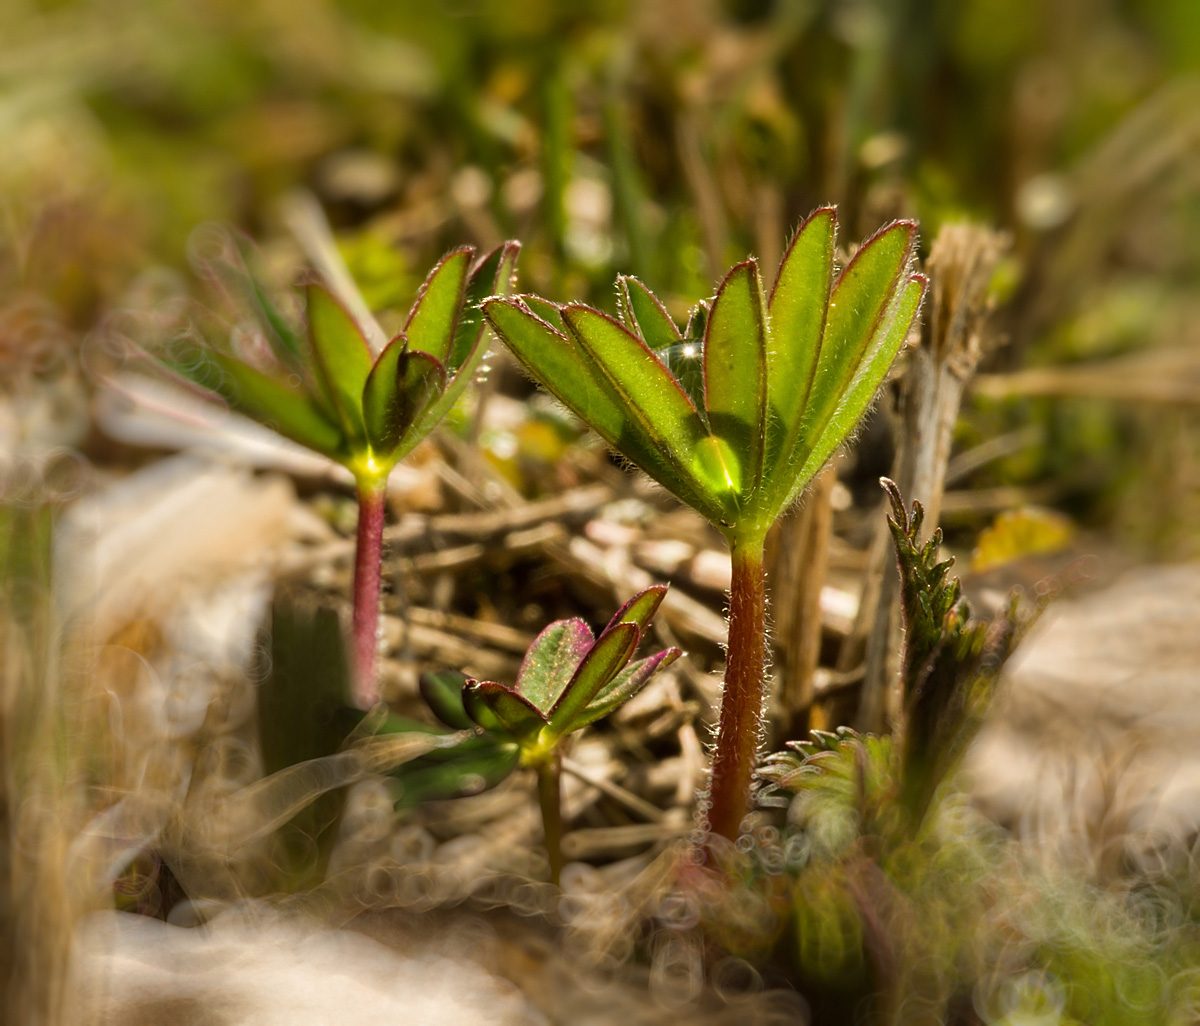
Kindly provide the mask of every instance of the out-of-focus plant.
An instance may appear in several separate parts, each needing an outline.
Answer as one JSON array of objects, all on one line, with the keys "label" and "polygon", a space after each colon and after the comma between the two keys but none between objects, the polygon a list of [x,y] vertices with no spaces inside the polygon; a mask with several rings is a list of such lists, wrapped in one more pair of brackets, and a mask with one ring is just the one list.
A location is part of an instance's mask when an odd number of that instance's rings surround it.
[{"label": "out-of-focus plant", "polygon": [[[916,502],[910,515],[895,484],[884,479],[893,512],[889,520],[899,567],[905,635],[903,660],[904,726],[900,738],[872,736],[843,727],[834,732],[814,731],[807,740],[788,742],[790,751],[767,756],[758,772],[769,784],[763,803],[787,804],[789,823],[807,856],[798,873],[792,904],[800,962],[826,985],[861,985],[869,960],[884,1006],[896,1014],[912,995],[935,1004],[947,1000],[965,938],[970,935],[969,915],[983,913],[975,883],[992,865],[982,824],[976,834],[963,827],[972,818],[946,785],[991,705],[1001,668],[1033,618],[1014,601],[1008,613],[989,623],[973,620],[957,580],[948,575],[952,560],[939,560],[940,530],[922,544],[919,539],[924,513]],[[945,893],[946,879],[953,879],[962,892]]]},{"label": "out-of-focus plant", "polygon": [[733,567],[726,676],[709,799],[708,824],[715,834],[736,839],[746,812],[759,737],[765,668],[765,592],[763,546],[767,531],[856,427],[909,333],[925,292],[926,278],[910,270],[917,229],[913,221],[896,221],[865,242],[839,275],[834,264],[836,214],[825,206],[803,222],[784,255],[770,296],[765,295],[757,261],[750,259],[731,268],[711,302],[699,303],[682,333],[655,296],[635,278],[618,278],[621,321],[583,304],[557,305],[533,296],[491,299],[483,305],[489,322],[530,373],[619,452],[720,528],[730,545]]},{"label": "out-of-focus plant", "polygon": [[637,693],[655,673],[681,656],[674,646],[630,662],[665,595],[667,586],[653,586],[635,595],[613,617],[597,637],[580,618],[555,621],[542,631],[527,652],[514,685],[470,679],[458,672],[426,673],[420,678],[421,693],[438,719],[454,730],[477,729],[477,735],[456,747],[405,768],[400,779],[418,797],[447,796],[462,792],[465,780],[475,792],[496,784],[520,765],[535,769],[552,882],[557,883],[562,865],[560,787],[562,755],[565,741],[572,734],[612,712]]},{"label": "out-of-focus plant", "polygon": [[353,592],[354,702],[364,710],[379,700],[375,671],[386,483],[391,471],[436,425],[459,397],[483,356],[485,327],[478,303],[486,297],[506,290],[513,280],[519,244],[509,241],[477,261],[471,246],[451,251],[429,272],[400,334],[374,355],[361,326],[325,287],[312,281],[305,288],[307,331],[296,330],[248,271],[234,249],[205,267],[222,286],[252,307],[258,326],[257,333],[219,332],[206,324],[174,341],[165,359],[171,369],[293,441],[345,465],[355,477],[359,511]]}]

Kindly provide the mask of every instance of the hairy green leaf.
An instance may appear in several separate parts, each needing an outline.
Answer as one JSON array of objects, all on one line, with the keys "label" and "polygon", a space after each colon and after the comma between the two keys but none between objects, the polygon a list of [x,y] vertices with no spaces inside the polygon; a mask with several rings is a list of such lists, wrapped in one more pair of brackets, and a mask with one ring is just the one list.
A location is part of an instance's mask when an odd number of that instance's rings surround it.
[{"label": "hairy green leaf", "polygon": [[546,723],[542,713],[527,699],[512,689],[496,682],[482,682],[471,680],[463,691],[464,708],[471,718],[486,729],[502,734],[506,733],[520,742],[527,742],[533,739]]},{"label": "hairy green leaf", "polygon": [[764,302],[757,264],[753,259],[734,266],[721,284],[708,317],[704,346],[705,398],[710,429],[727,444],[739,463],[734,481],[735,490],[745,493],[756,489],[761,478],[767,392],[766,372],[767,346]]},{"label": "hairy green leaf", "polygon": [[767,358],[768,404],[779,436],[778,451],[783,460],[789,455],[795,442],[816,368],[832,284],[836,218],[832,206],[816,210],[798,229],[781,263],[770,300],[770,339]]},{"label": "hairy green leaf", "polygon": [[605,389],[593,378],[589,365],[568,336],[559,332],[530,309],[523,296],[510,299],[492,299],[484,303],[485,314],[496,332],[521,363],[544,384],[550,392],[574,413],[600,433],[611,444],[616,445],[624,427],[624,418],[621,411]]},{"label": "hairy green leaf", "polygon": [[703,421],[692,401],[651,350],[615,320],[592,308],[574,304],[563,307],[562,317],[596,379],[602,382],[614,400],[621,431],[612,441],[620,451],[690,504],[717,519],[723,516],[732,492],[721,452],[708,435]]},{"label": "hairy green leaf", "polygon": [[345,455],[344,437],[340,428],[329,420],[310,397],[297,392],[236,359],[214,350],[197,346],[191,348],[167,364],[178,373],[225,400],[232,409],[251,417],[295,442],[335,459]]},{"label": "hairy green leaf", "polygon": [[532,295],[524,294],[519,297],[521,302],[536,316],[544,321],[559,333],[565,336],[567,331],[561,315],[561,306]]},{"label": "hairy green leaf", "polygon": [[484,257],[468,280],[463,307],[459,320],[449,364],[446,369],[448,379],[440,394],[428,406],[413,430],[409,432],[393,455],[397,461],[406,455],[433,430],[459,398],[471,380],[486,351],[482,343],[486,331],[478,305],[491,292],[507,292],[514,278],[516,261],[520,248],[519,242],[507,242]]},{"label": "hairy green leaf", "polygon": [[465,711],[463,700],[463,691],[468,679],[465,674],[455,671],[423,672],[419,678],[419,689],[423,698],[432,711],[442,722],[455,729],[464,730],[473,728],[475,724]]},{"label": "hairy green leaf", "polygon": [[[887,310],[894,288],[910,259],[916,236],[916,225],[909,221],[900,221],[884,228],[864,244],[838,279],[832,291],[820,353],[801,424],[801,437],[805,449],[813,448],[841,403],[845,392],[861,363]],[[843,436],[855,426],[852,422],[845,425]]]},{"label": "hairy green leaf", "polygon": [[407,320],[403,333],[408,340],[411,349],[427,353],[443,364],[450,361],[458,318],[462,306],[473,249],[465,247],[450,252],[431,270],[420,290]]},{"label": "hairy green leaf", "polygon": [[640,631],[634,623],[620,623],[602,634],[586,655],[550,713],[549,722],[552,730],[559,735],[567,732],[575,719],[607,683],[620,672],[634,652],[640,639]]},{"label": "hairy green leaf", "polygon": [[309,336],[321,392],[332,409],[348,438],[357,441],[365,437],[361,406],[363,390],[372,365],[372,359],[365,337],[346,309],[325,288],[311,283],[306,290]]},{"label": "hairy green leaf", "polygon": [[436,358],[424,352],[410,350],[403,336],[399,336],[389,343],[370,372],[363,390],[362,406],[368,441],[377,452],[386,457],[395,451],[406,433],[445,387],[446,371]]},{"label": "hairy green leaf", "polygon": [[667,585],[654,585],[638,593],[627,601],[612,617],[602,633],[606,633],[620,623],[632,623],[637,626],[643,636],[662,603],[668,590]]},{"label": "hairy green leaf", "polygon": [[676,344],[682,339],[677,327],[661,303],[637,278],[630,276],[620,276],[617,280],[619,298],[624,321],[629,329],[640,336],[650,348],[656,350]]},{"label": "hairy green leaf", "polygon": [[665,668],[677,659],[683,653],[677,648],[671,647],[630,664],[600,690],[589,704],[571,720],[567,730],[573,732],[610,714],[635,695],[659,669]]},{"label": "hairy green leaf", "polygon": [[851,381],[844,389],[840,403],[806,457],[784,505],[789,504],[853,430],[868,408],[905,341],[918,313],[928,282],[924,275],[916,274],[907,278],[895,294],[876,330]]},{"label": "hairy green leaf", "polygon": [[592,632],[580,618],[554,621],[540,633],[528,650],[518,673],[516,691],[546,715],[553,706],[594,643]]}]

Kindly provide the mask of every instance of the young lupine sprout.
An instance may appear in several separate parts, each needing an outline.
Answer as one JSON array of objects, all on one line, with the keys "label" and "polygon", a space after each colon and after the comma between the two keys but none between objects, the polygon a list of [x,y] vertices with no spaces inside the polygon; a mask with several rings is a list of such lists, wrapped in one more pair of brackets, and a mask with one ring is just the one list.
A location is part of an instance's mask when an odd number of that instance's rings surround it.
[{"label": "young lupine sprout", "polygon": [[496,784],[519,765],[535,769],[552,882],[557,883],[562,864],[561,839],[560,779],[563,742],[568,736],[614,711],[643,687],[653,674],[679,657],[680,650],[672,646],[636,661],[631,661],[668,588],[655,585],[635,595],[613,617],[598,637],[578,618],[553,622],[536,638],[526,654],[514,685],[470,679],[459,673],[423,674],[419,685],[426,702],[441,721],[455,730],[478,728],[481,735],[462,746],[461,759],[451,766],[452,752],[438,753],[428,765],[412,764],[400,776],[425,793],[441,784],[445,795],[466,772],[479,788]]},{"label": "young lupine sprout", "polygon": [[634,277],[618,278],[620,321],[582,304],[557,305],[532,296],[490,299],[483,305],[488,321],[529,372],[614,448],[721,529],[731,548],[733,571],[725,684],[709,794],[708,825],[716,834],[736,839],[746,812],[759,736],[765,667],[765,631],[763,546],[766,532],[852,432],[873,399],[917,316],[928,281],[910,270],[917,233],[915,222],[897,220],[866,241],[839,275],[834,269],[835,210],[820,207],[800,227],[783,257],[770,297],[765,296],[757,262],[751,258],[731,268],[711,302],[698,305],[682,333],[658,299]]},{"label": "young lupine sprout", "polygon": [[355,478],[359,509],[353,603],[354,703],[365,710],[378,701],[375,665],[386,485],[391,470],[433,429],[462,393],[483,356],[485,325],[479,305],[484,298],[509,289],[520,244],[509,241],[477,261],[471,246],[450,251],[428,274],[401,332],[375,356],[361,327],[326,287],[314,282],[305,287],[307,331],[295,329],[241,264],[235,249],[207,267],[211,277],[251,305],[260,334],[247,340],[243,331],[231,337],[177,340],[166,361],[172,369],[278,433],[347,467]]}]

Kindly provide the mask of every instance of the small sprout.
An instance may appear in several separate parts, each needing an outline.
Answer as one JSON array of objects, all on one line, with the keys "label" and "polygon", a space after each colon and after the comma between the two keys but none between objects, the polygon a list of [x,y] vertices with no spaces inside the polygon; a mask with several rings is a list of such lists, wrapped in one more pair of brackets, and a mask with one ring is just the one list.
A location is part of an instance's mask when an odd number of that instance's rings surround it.
[{"label": "small sprout", "polygon": [[[557,882],[562,863],[559,782],[563,744],[567,737],[610,713],[638,693],[654,673],[675,661],[682,653],[673,646],[635,661],[634,655],[666,593],[667,586],[652,586],[634,596],[618,611],[597,637],[580,618],[556,621],[544,629],[527,651],[514,685],[475,680],[454,672],[423,674],[420,683],[421,694],[438,719],[452,729],[478,728],[479,736],[455,750],[489,770],[478,769],[474,777],[492,787],[520,764],[537,771],[552,880]],[[441,775],[447,787],[442,796],[463,792],[454,786],[465,770],[449,753],[438,752],[437,757],[447,756]],[[430,768],[421,764],[412,768],[423,773]],[[429,783],[423,779],[415,782],[421,788]],[[402,778],[408,788],[408,770]]]},{"label": "small sprout", "polygon": [[360,511],[354,591],[355,704],[365,709],[379,700],[374,672],[386,482],[391,471],[441,420],[471,380],[484,355],[485,324],[480,306],[483,299],[506,289],[512,280],[519,244],[509,241],[476,261],[473,247],[452,250],[432,269],[419,292],[402,332],[389,342],[378,356],[373,355],[362,327],[325,287],[312,281],[305,288],[307,331],[296,330],[245,268],[244,261],[231,240],[222,255],[204,265],[208,276],[251,308],[265,346],[236,348],[237,331],[228,338],[178,338],[163,362],[167,367],[282,435],[348,467],[356,481]]},{"label": "small sprout", "polygon": [[926,277],[911,270],[918,226],[912,221],[894,221],[865,242],[840,274],[834,264],[836,213],[823,206],[803,222],[787,250],[769,295],[754,258],[735,265],[710,301],[697,305],[682,333],[659,300],[634,277],[618,278],[620,320],[581,304],[556,305],[536,297],[492,298],[483,304],[488,321],[532,376],[619,452],[723,531],[730,546],[733,565],[728,653],[723,700],[711,781],[708,826],[730,840],[737,838],[747,806],[760,729],[766,634],[763,547],[766,533],[858,425],[911,330],[927,287]]}]

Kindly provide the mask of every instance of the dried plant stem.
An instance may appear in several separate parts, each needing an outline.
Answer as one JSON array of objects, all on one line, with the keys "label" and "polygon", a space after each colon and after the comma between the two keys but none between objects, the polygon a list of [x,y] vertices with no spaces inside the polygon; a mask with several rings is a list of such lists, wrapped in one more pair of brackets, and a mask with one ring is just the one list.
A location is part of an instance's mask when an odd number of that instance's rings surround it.
[{"label": "dried plant stem", "polygon": [[563,864],[562,847],[563,830],[561,808],[561,757],[556,754],[537,767],[538,791],[544,830],[544,841],[549,863],[550,882],[555,885],[559,884]]},{"label": "dried plant stem", "polygon": [[[983,355],[994,341],[985,337],[986,320],[991,309],[987,289],[993,270],[1010,243],[1005,235],[971,224],[946,225],[935,239],[927,266],[932,281],[931,310],[925,322],[922,343],[912,351],[903,397],[901,445],[896,480],[904,496],[924,503],[926,530],[931,533],[938,523],[955,425],[965,389]],[[885,568],[891,554],[884,556],[885,566],[873,627],[867,642],[864,683],[856,723],[860,730],[877,731],[898,714],[899,644],[898,578]],[[891,551],[886,544],[880,555]]]},{"label": "dried plant stem", "polygon": [[358,490],[359,516],[358,520],[353,592],[354,702],[361,709],[369,709],[379,701],[379,694],[376,676],[376,656],[381,586],[383,529],[385,520],[386,486],[381,482],[360,483]]},{"label": "dried plant stem", "polygon": [[783,670],[783,701],[786,737],[794,738],[807,736],[814,693],[814,677],[819,661],[822,630],[820,596],[827,576],[829,545],[832,529],[832,494],[837,475],[833,467],[827,467],[815,480],[799,513],[780,524],[777,558],[772,569],[773,589],[772,594],[776,620],[775,634]]},{"label": "dried plant stem", "polygon": [[759,742],[765,669],[765,581],[763,539],[759,537],[731,540],[732,576],[726,670],[716,750],[714,756],[709,797],[708,823],[710,832],[735,841],[748,807],[752,775]]}]

